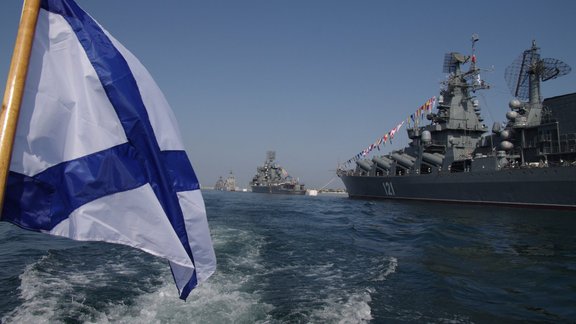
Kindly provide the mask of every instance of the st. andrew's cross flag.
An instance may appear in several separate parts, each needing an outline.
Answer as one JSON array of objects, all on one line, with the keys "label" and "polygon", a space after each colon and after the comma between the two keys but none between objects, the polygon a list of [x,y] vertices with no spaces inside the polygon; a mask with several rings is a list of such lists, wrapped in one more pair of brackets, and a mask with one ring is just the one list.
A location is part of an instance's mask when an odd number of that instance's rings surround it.
[{"label": "st. andrew's cross flag", "polygon": [[83,241],[103,241],[131,246],[168,260],[181,298],[186,299],[191,290],[215,271],[216,261],[208,226],[205,208],[198,181],[184,148],[175,119],[163,95],[147,71],[138,60],[75,3],[71,0],[42,0],[39,13],[7,182],[2,218],[23,228]]}]

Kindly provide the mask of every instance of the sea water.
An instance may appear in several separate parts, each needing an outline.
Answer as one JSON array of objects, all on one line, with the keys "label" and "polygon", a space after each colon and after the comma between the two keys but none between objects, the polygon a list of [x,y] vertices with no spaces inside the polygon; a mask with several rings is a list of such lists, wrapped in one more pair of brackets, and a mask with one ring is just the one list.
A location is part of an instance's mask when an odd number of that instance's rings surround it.
[{"label": "sea water", "polygon": [[218,265],[217,273],[193,291],[186,302],[179,300],[167,262],[132,248],[99,242],[77,242],[22,230],[8,223],[0,223],[0,317],[2,323],[379,323],[414,322],[439,323],[576,322],[576,213],[554,211],[405,202],[352,200],[343,195],[287,196],[237,192],[203,191]]}]

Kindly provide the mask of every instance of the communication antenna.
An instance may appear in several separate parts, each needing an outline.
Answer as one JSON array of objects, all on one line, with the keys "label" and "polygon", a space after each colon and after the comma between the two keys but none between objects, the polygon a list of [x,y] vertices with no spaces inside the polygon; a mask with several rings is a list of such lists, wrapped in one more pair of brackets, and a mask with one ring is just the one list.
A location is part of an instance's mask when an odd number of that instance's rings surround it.
[{"label": "communication antenna", "polygon": [[571,67],[567,64],[560,60],[552,58],[547,58],[541,59],[535,41],[533,41],[532,47],[524,52],[509,66],[505,69],[505,78],[513,96],[522,100],[527,100],[534,96],[539,96],[539,81],[547,81],[567,74],[571,71]]},{"label": "communication antenna", "polygon": [[474,54],[475,50],[475,46],[476,42],[480,41],[479,40],[479,38],[478,34],[474,33],[471,38],[472,46],[472,54]]},{"label": "communication antenna", "polygon": [[274,151],[267,151],[267,161],[272,162],[275,160],[276,156],[276,152]]},{"label": "communication antenna", "polygon": [[472,35],[471,40],[472,45],[471,62],[471,69],[474,69],[476,66],[475,46],[477,41],[479,41],[479,37],[476,33]]}]

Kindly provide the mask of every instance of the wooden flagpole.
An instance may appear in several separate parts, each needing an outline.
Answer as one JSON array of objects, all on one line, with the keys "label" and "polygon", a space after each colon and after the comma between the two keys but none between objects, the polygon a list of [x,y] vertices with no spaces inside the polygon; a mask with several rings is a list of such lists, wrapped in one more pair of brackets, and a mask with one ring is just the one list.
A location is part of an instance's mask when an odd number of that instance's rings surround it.
[{"label": "wooden flagpole", "polygon": [[4,200],[5,189],[16,129],[22,99],[28,66],[40,5],[40,0],[24,0],[22,14],[6,85],[5,93],[2,103],[2,109],[0,113],[0,218]]}]

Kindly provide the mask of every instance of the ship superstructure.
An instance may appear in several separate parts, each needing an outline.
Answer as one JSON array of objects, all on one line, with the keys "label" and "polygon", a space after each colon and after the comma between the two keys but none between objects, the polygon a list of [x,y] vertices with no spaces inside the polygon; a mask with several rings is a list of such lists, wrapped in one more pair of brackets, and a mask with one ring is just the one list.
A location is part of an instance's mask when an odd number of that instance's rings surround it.
[{"label": "ship superstructure", "polygon": [[[337,173],[343,181],[350,197],[402,199],[567,208],[576,208],[576,150],[570,139],[576,139],[576,100],[564,99],[564,107],[548,107],[541,102],[540,83],[566,74],[571,71],[568,65],[556,59],[542,59],[535,41],[506,71],[506,78],[515,98],[510,102],[505,123],[494,123],[490,133],[482,118],[479,103],[476,97],[477,92],[490,88],[481,78],[474,53],[476,37],[473,41],[472,55],[467,56],[455,52],[446,54],[444,62],[444,71],[448,76],[439,95],[436,111],[428,115],[429,124],[424,126],[415,125],[407,130],[411,143],[403,149],[369,159],[357,159],[355,169],[339,169]],[[470,65],[464,72],[463,65]]]},{"label": "ship superstructure", "polygon": [[234,175],[232,171],[231,170],[227,178],[225,179],[224,180],[222,176],[220,176],[216,183],[214,187],[215,190],[226,191],[236,191],[237,187],[236,186],[236,180]]},{"label": "ship superstructure", "polygon": [[261,193],[284,194],[292,194],[301,195],[305,194],[304,184],[300,184],[298,180],[291,177],[286,170],[275,162],[275,151],[267,151],[267,158],[264,165],[257,167],[257,172],[250,183],[251,188],[253,192]]}]

